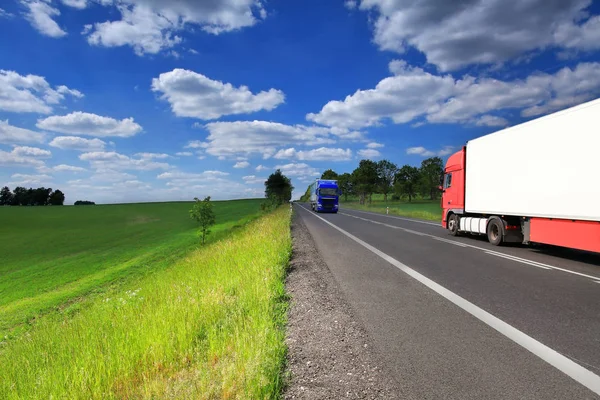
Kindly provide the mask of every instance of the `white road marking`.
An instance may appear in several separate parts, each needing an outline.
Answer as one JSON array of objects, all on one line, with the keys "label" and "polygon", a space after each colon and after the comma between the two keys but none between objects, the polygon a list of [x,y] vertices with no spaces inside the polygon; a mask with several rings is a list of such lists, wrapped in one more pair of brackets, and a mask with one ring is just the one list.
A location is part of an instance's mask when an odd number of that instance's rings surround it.
[{"label": "white road marking", "polygon": [[600,396],[600,377],[592,372],[505,322],[421,274],[397,260],[316,214],[309,213],[372,252],[459,307],[481,321],[556,368]]},{"label": "white road marking", "polygon": [[536,264],[538,263],[529,262],[525,262],[514,257],[505,254],[492,252],[486,252],[486,254],[488,254],[492,255],[506,259],[517,262],[526,264],[537,267],[543,269],[550,270],[551,268],[544,266]]},{"label": "white road marking", "polygon": [[349,214],[341,213],[343,215],[373,223],[383,225],[390,228],[399,229],[409,233],[417,234],[421,236],[426,236],[441,241],[449,243],[463,245],[460,247],[467,247],[483,251],[489,254],[507,258],[509,257],[514,260],[524,264],[531,265],[546,269],[556,270],[592,279],[596,281],[600,281],[600,277],[582,273],[566,269],[543,263],[526,259],[520,257],[494,251],[474,245],[464,243],[449,239],[444,239],[434,235],[418,232],[408,229],[383,223],[360,217]]},{"label": "white road marking", "polygon": [[403,220],[413,222],[430,225],[437,226],[441,226],[441,221],[440,223],[436,223],[407,218],[398,217],[385,214],[363,211],[350,208],[345,208],[345,210],[350,210],[356,212],[368,214],[381,216],[394,219]]}]

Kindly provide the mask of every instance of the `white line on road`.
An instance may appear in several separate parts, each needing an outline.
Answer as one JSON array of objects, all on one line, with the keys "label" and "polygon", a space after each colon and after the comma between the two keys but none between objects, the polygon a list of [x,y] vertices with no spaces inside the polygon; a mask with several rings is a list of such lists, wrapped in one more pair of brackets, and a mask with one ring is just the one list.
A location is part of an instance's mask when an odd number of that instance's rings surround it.
[{"label": "white line on road", "polygon": [[308,212],[312,215],[372,252],[440,295],[524,348],[575,380],[600,396],[600,377],[592,372],[505,322],[421,274],[397,260],[323,218],[315,214]]},{"label": "white line on road", "polygon": [[343,215],[369,222],[400,230],[411,233],[429,237],[433,239],[459,245],[459,243],[463,247],[467,247],[483,251],[488,254],[495,255],[507,258],[509,257],[515,261],[520,262],[524,264],[531,265],[546,269],[556,270],[584,277],[592,279],[596,281],[600,281],[600,277],[595,276],[574,271],[535,261],[522,258],[517,256],[509,255],[469,244],[464,243],[449,239],[444,239],[434,235],[423,233],[400,227],[352,215],[351,214],[341,213]]},{"label": "white line on road", "polygon": [[348,208],[342,208],[345,210],[351,210],[355,212],[363,213],[372,215],[376,215],[389,218],[407,221],[413,222],[430,225],[437,226],[441,226],[441,223],[436,223],[407,218],[398,217],[385,214],[364,211]]}]

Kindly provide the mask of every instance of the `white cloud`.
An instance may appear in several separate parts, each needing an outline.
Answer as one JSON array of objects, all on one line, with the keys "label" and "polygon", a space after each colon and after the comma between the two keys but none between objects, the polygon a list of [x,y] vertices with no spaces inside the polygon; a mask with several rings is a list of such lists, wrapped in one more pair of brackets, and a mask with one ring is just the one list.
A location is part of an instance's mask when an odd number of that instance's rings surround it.
[{"label": "white cloud", "polygon": [[94,174],[87,180],[83,182],[120,182],[137,179],[137,176],[132,174],[116,170],[109,166],[107,167],[101,167],[96,169]]},{"label": "white cloud", "polygon": [[144,159],[166,159],[170,157],[168,154],[162,153],[155,153],[143,152],[141,153],[136,153],[135,156]]},{"label": "white cloud", "polygon": [[52,105],[58,104],[65,99],[65,94],[78,98],[83,97],[83,94],[77,90],[71,89],[63,85],[57,87],[53,89],[44,77],[29,74],[25,76],[21,75],[14,71],[0,70],[0,110],[12,112],[31,112],[35,113],[48,114],[52,112]]},{"label": "white cloud", "polygon": [[25,14],[25,18],[30,22],[32,26],[42,34],[50,37],[57,38],[63,37],[68,34],[62,29],[60,27],[53,18],[60,15],[60,11],[52,6],[45,0],[21,0],[21,4],[27,8],[27,12]]},{"label": "white cloud", "polygon": [[506,61],[528,52],[553,46],[572,47],[587,49],[599,49],[600,26],[594,17],[586,21],[584,9],[590,5],[590,0],[561,1],[532,0],[525,2],[518,0],[470,0],[459,3],[425,0],[417,2],[382,0],[361,0],[360,10],[374,12],[374,41],[380,49],[403,53],[411,46],[425,54],[428,62],[437,66],[443,71],[454,70],[472,64],[494,64]]},{"label": "white cloud", "polygon": [[88,170],[87,169],[80,167],[63,164],[61,164],[50,168],[54,171],[59,172],[85,172]]},{"label": "white cloud", "polygon": [[262,165],[258,165],[255,169],[255,170],[260,172],[261,171],[270,169],[267,167]]},{"label": "white cloud", "polygon": [[146,159],[136,159],[114,152],[88,152],[80,155],[79,159],[89,162],[93,169],[132,170],[139,170],[144,171],[160,169],[166,170],[172,167],[167,163],[157,162]]},{"label": "white cloud", "polygon": [[490,115],[483,115],[476,120],[475,123],[477,126],[481,126],[500,127],[508,125],[509,122],[504,118],[496,116]]},{"label": "white cloud", "polygon": [[181,43],[182,39],[176,34],[188,26],[192,29],[196,26],[208,33],[216,35],[225,32],[233,31],[254,25],[260,19],[264,19],[266,15],[260,1],[256,0],[236,0],[218,1],[184,0],[173,1],[169,0],[123,0],[114,3],[121,14],[121,20],[95,23],[92,28],[86,32],[88,42],[93,45],[111,47],[130,45],[138,55],[149,54],[155,54],[165,49],[169,49]]},{"label": "white cloud", "polygon": [[51,157],[52,155],[50,151],[42,149],[36,147],[22,146],[15,146],[12,151],[12,154],[23,157],[47,158]]},{"label": "white cloud", "polygon": [[316,168],[312,167],[307,164],[303,163],[289,163],[291,164],[278,165],[273,169],[280,169],[283,174],[289,177],[297,177],[300,179],[308,179],[312,177],[317,177],[322,175]]},{"label": "white cloud", "polygon": [[308,119],[325,125],[347,127],[360,127],[377,125],[388,119],[398,124],[411,122],[420,117],[424,117],[429,123],[486,123],[499,124],[505,121],[485,115],[492,111],[508,109],[523,109],[522,116],[532,116],[550,112],[591,99],[600,92],[600,63],[581,63],[573,69],[564,68],[552,75],[544,73],[535,73],[524,79],[505,81],[488,78],[479,79],[468,75],[456,80],[450,75],[435,75],[420,68],[408,66],[405,62],[393,61],[390,65],[390,69],[395,75],[384,79],[378,83],[375,89],[360,90],[349,96],[343,101],[329,101],[318,114],[307,114]]},{"label": "white cloud", "polygon": [[104,150],[106,143],[101,140],[96,138],[92,139],[87,139],[75,136],[60,136],[54,138],[49,144],[50,146],[66,150],[73,150],[89,152],[95,151],[99,151]]},{"label": "white cloud", "polygon": [[376,158],[381,156],[381,153],[377,150],[370,148],[366,148],[368,149],[362,149],[357,152],[357,155],[362,158],[369,159]]},{"label": "white cloud", "polygon": [[101,137],[130,137],[142,131],[142,127],[139,124],[135,123],[133,118],[126,118],[120,121],[109,117],[100,116],[95,114],[80,112],[75,112],[62,116],[52,116],[38,121],[36,126],[41,129],[45,129],[66,134],[76,135],[80,134],[83,135]]},{"label": "white cloud", "polygon": [[356,9],[357,5],[357,1],[355,0],[346,0],[344,3],[344,5],[347,9],[352,10]]},{"label": "white cloud", "polygon": [[433,156],[443,157],[447,155],[452,154],[456,149],[452,146],[445,146],[441,149],[436,151],[429,150],[421,146],[416,147],[411,147],[406,150],[406,154],[411,155],[417,155],[425,157],[435,157]]},{"label": "white cloud", "polygon": [[206,144],[203,142],[196,140],[195,141],[191,141],[183,148],[190,148],[195,149],[206,148]]},{"label": "white cloud", "polygon": [[182,156],[186,157],[191,156],[194,154],[191,152],[178,152],[177,151],[176,156]]},{"label": "white cloud", "polygon": [[270,111],[284,102],[284,93],[278,90],[272,89],[254,94],[245,86],[235,87],[231,84],[213,80],[201,74],[192,71],[181,69],[176,69],[172,71],[160,74],[158,78],[153,78],[151,90],[162,93],[161,98],[166,100],[170,103],[172,111],[179,117],[192,117],[207,120],[219,118],[224,115],[245,114],[263,110]]},{"label": "white cloud", "polygon": [[3,9],[1,7],[0,9],[0,18],[12,18],[13,16],[13,14],[9,13]]},{"label": "white cloud", "polygon": [[34,157],[15,154],[14,150],[11,152],[7,152],[0,150],[0,166],[9,166],[32,167],[41,168],[45,166],[44,162],[39,159]]},{"label": "white cloud", "polygon": [[78,9],[82,10],[86,8],[87,6],[87,0],[61,0],[64,5]]},{"label": "white cloud", "polygon": [[239,161],[241,162],[238,162],[232,167],[238,169],[246,168],[250,166],[250,163],[246,161]]},{"label": "white cloud", "polygon": [[16,186],[37,185],[48,185],[52,181],[52,177],[48,175],[42,174],[34,175],[17,173],[12,175],[11,177],[14,181],[9,182],[9,186]]},{"label": "white cloud", "polygon": [[254,175],[248,175],[250,176],[246,176],[242,177],[242,178],[246,184],[252,184],[250,185],[261,184],[262,186],[267,179],[268,178],[258,177]]},{"label": "white cloud", "polygon": [[384,145],[380,143],[374,142],[369,142],[366,147],[370,149],[375,149],[384,147]]},{"label": "white cloud", "polygon": [[249,156],[253,154],[260,154],[266,159],[272,157],[281,147],[296,146],[309,146],[329,144],[335,143],[339,139],[344,140],[351,135],[351,131],[345,129],[300,125],[287,125],[279,123],[266,121],[237,121],[233,122],[214,122],[206,124],[205,127],[209,132],[206,142],[200,142],[196,144],[206,149],[206,153],[220,157]]},{"label": "white cloud", "polygon": [[45,139],[45,135],[42,133],[33,131],[26,129],[13,126],[9,124],[8,120],[4,121],[0,120],[0,143],[5,144],[18,144],[43,143]]},{"label": "white cloud", "polygon": [[276,159],[293,159],[311,161],[346,161],[352,159],[352,152],[350,149],[332,148],[322,147],[305,151],[302,150],[298,151],[293,148],[279,150],[273,157]]}]

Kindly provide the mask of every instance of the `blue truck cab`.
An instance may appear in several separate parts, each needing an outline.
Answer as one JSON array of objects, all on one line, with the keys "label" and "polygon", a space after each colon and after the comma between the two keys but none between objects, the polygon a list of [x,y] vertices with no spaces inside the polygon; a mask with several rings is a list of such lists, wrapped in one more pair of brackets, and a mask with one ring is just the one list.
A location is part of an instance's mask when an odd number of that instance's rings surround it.
[{"label": "blue truck cab", "polygon": [[338,186],[337,180],[333,180],[317,179],[310,187],[310,201],[312,210],[318,212],[330,212],[337,213],[339,206],[339,196],[341,192]]}]

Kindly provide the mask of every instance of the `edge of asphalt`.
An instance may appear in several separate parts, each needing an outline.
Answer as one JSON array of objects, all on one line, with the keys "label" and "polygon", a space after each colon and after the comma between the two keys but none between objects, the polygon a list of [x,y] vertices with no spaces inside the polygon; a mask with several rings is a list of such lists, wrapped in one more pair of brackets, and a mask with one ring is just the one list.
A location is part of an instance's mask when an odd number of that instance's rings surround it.
[{"label": "edge of asphalt", "polygon": [[361,322],[345,299],[334,277],[318,251],[312,237],[299,214],[294,213],[292,224],[293,252],[286,282],[286,289],[291,299],[286,337],[288,349],[286,370],[288,381],[283,394],[283,399],[337,399],[341,398],[362,399],[395,399],[399,390],[389,373],[382,370],[383,364]]}]

